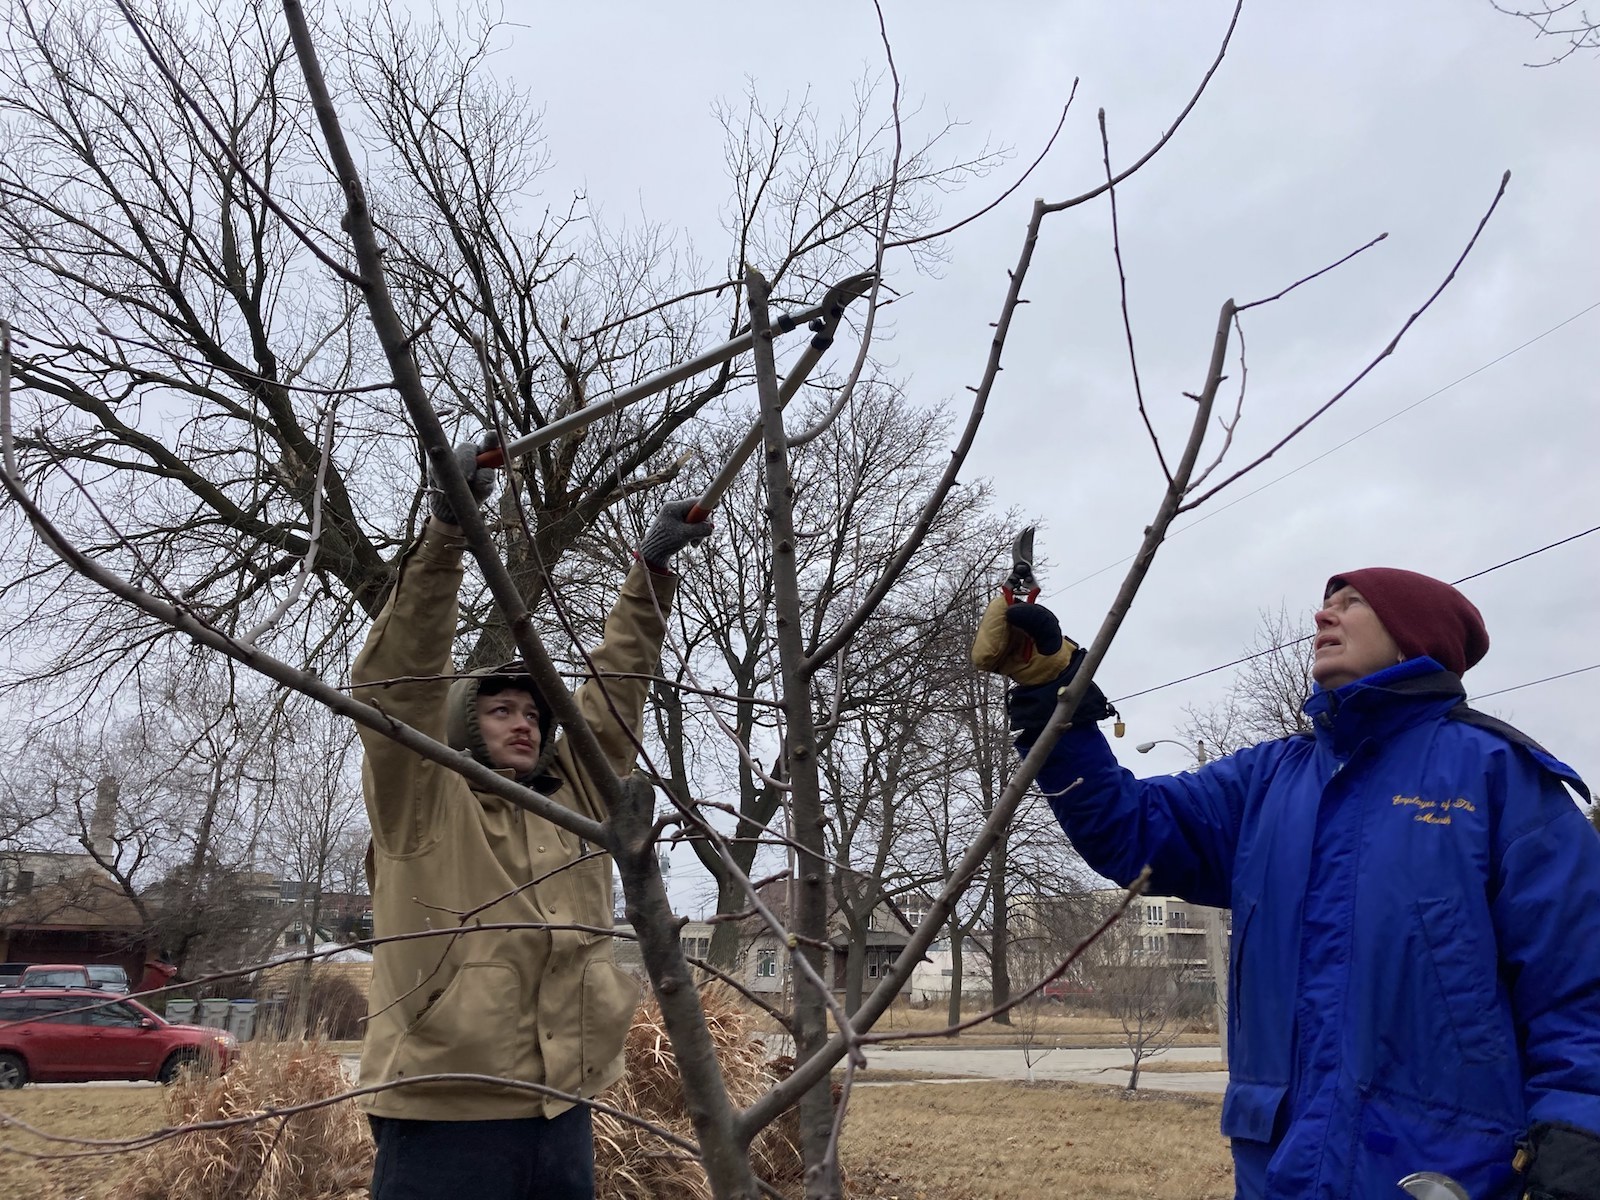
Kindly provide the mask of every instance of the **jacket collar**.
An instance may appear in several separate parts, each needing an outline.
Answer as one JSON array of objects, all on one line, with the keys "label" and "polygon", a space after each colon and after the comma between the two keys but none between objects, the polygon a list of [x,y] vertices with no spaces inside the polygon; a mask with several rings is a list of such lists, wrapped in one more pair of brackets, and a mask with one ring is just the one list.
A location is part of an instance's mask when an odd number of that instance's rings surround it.
[{"label": "jacket collar", "polygon": [[1302,709],[1311,720],[1315,738],[1343,759],[1364,739],[1375,736],[1386,735],[1416,723],[1445,716],[1466,698],[1460,678],[1426,656],[1408,660],[1332,690],[1317,688]]}]

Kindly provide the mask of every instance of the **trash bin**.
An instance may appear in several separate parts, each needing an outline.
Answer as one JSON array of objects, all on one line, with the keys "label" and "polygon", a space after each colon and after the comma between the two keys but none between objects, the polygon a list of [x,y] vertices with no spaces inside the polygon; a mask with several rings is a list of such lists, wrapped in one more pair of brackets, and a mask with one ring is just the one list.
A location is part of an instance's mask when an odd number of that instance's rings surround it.
[{"label": "trash bin", "polygon": [[256,1022],[256,1000],[232,1000],[229,1004],[225,1026],[226,1031],[233,1034],[240,1043],[253,1039]]},{"label": "trash bin", "polygon": [[230,1001],[226,999],[205,999],[200,1002],[200,1012],[199,1025],[220,1028],[224,1027],[230,1006]]},{"label": "trash bin", "polygon": [[281,998],[270,998],[259,1003],[256,1013],[255,1028],[264,1037],[282,1038],[286,1032],[287,1008],[285,1000]]},{"label": "trash bin", "polygon": [[168,997],[165,1007],[165,1016],[168,1021],[177,1024],[189,1024],[194,1022],[195,1012],[197,1005],[195,1000],[181,997]]}]

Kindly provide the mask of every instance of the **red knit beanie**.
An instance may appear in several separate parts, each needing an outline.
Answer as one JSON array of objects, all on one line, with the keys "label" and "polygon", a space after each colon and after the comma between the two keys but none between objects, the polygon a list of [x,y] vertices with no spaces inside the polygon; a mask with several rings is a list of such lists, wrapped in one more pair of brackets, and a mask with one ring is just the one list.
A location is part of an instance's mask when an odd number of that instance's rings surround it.
[{"label": "red knit beanie", "polygon": [[1479,610],[1453,586],[1424,575],[1401,569],[1377,567],[1343,573],[1329,578],[1323,599],[1345,585],[1352,587],[1365,599],[1406,657],[1428,656],[1458,676],[1480,661],[1489,648],[1489,637]]}]

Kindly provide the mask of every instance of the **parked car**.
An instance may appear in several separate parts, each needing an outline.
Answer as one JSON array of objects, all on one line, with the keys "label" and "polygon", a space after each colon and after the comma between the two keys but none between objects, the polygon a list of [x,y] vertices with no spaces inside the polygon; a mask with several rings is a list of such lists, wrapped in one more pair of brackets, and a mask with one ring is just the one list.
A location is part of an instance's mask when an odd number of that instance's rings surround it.
[{"label": "parked car", "polygon": [[122,993],[130,991],[129,981],[125,968],[112,964],[27,964],[17,985],[23,988],[87,988]]},{"label": "parked car", "polygon": [[1041,996],[1047,1002],[1064,1004],[1069,1000],[1082,1000],[1094,995],[1093,987],[1064,978],[1050,981],[1042,987]]},{"label": "parked car", "polygon": [[112,964],[85,964],[91,987],[105,992],[128,993],[131,989],[129,977],[125,968]]},{"label": "parked car", "polygon": [[0,994],[0,1090],[20,1088],[29,1082],[78,1082],[94,1080],[156,1080],[169,1084],[184,1067],[226,1071],[237,1057],[239,1043],[233,1035],[217,1028],[169,1023],[133,999],[107,1001],[105,992],[86,988],[10,990]]},{"label": "parked car", "polygon": [[5,962],[0,964],[0,989],[11,988],[19,986],[22,973],[31,964],[16,962]]}]

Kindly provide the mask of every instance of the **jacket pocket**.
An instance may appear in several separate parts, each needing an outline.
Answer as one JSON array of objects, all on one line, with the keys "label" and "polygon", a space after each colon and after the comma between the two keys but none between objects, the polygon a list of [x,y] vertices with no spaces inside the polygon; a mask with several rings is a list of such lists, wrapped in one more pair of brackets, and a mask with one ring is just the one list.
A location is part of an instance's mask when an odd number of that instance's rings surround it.
[{"label": "jacket pocket", "polygon": [[1455,1036],[1462,1062],[1489,1063],[1504,1061],[1509,1051],[1508,1041],[1498,1019],[1497,963],[1493,952],[1484,944],[1481,932],[1467,916],[1457,897],[1419,898],[1414,904],[1440,994],[1439,1000]]},{"label": "jacket pocket", "polygon": [[1224,1136],[1265,1143],[1272,1140],[1275,1123],[1287,1091],[1286,1085],[1236,1081],[1228,1083],[1221,1117],[1221,1131]]},{"label": "jacket pocket", "polygon": [[620,969],[608,958],[595,958],[586,964],[583,971],[581,1009],[582,1074],[580,1088],[588,1096],[596,1086],[608,1081],[608,1069],[621,1054],[641,995],[640,987],[633,977]]},{"label": "jacket pocket", "polygon": [[[1231,1056],[1241,1046],[1240,1030],[1242,1029],[1245,1003],[1241,983],[1245,941],[1258,902],[1252,900],[1241,915],[1236,914],[1233,931],[1228,940],[1228,1044]],[[1250,1065],[1236,1062],[1235,1067]]]},{"label": "jacket pocket", "polygon": [[524,1010],[518,973],[510,964],[498,962],[470,962],[462,965],[450,982],[407,1029],[397,1045],[394,1060],[395,1075],[411,1076],[439,1073],[510,1075],[516,1070],[513,1057],[519,1044],[518,1029]]}]

